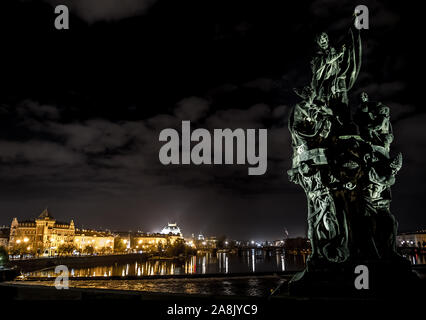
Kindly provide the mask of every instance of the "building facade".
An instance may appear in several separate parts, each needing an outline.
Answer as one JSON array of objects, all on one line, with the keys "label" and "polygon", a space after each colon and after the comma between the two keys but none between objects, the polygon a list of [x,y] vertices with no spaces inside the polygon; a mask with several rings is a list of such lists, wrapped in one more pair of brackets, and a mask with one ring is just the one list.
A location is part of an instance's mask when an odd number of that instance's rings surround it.
[{"label": "building facade", "polygon": [[426,248],[426,230],[421,230],[421,231],[409,233],[403,233],[398,235],[397,238],[397,245],[401,247],[413,247]]},{"label": "building facade", "polygon": [[161,234],[170,235],[178,236],[182,236],[182,233],[180,227],[178,227],[176,223],[168,223],[168,225],[164,227],[161,231]]},{"label": "building facade", "polygon": [[82,229],[77,229],[74,224],[73,219],[68,223],[57,221],[46,208],[36,219],[19,221],[17,218],[13,218],[10,228],[6,228],[8,231],[4,238],[0,232],[0,245],[9,249],[9,254],[16,256],[28,255],[33,256],[46,256],[67,255],[90,254],[109,254],[115,252],[136,252],[154,249],[158,249],[161,245],[164,249],[168,244],[172,245],[179,239],[183,239],[180,228],[175,224],[169,224],[163,229],[161,233],[121,232],[113,233]]},{"label": "building facade", "polygon": [[196,239],[193,239],[193,245],[199,250],[207,250],[216,249],[218,241],[217,241],[216,237],[213,236],[209,237],[205,237],[205,236],[201,234],[200,233]]},{"label": "building facade", "polygon": [[74,245],[77,252],[90,254],[95,253],[100,253],[104,254],[109,253],[113,253],[114,249],[114,237],[111,233],[95,231],[91,230],[76,230],[74,238]]},{"label": "building facade", "polygon": [[20,221],[16,218],[13,219],[11,225],[9,242],[8,246],[11,253],[28,254],[39,256],[53,256],[57,254],[59,246],[67,244],[70,245],[73,243],[75,234],[75,227],[72,219],[69,223],[57,221],[46,208],[38,217],[32,220]]},{"label": "building facade", "polygon": [[131,248],[137,250],[135,251],[141,250],[145,250],[151,248],[157,248],[160,246],[165,246],[169,244],[173,245],[177,239],[183,239],[181,235],[171,234],[153,233],[151,234],[140,234],[134,235],[131,239]]}]

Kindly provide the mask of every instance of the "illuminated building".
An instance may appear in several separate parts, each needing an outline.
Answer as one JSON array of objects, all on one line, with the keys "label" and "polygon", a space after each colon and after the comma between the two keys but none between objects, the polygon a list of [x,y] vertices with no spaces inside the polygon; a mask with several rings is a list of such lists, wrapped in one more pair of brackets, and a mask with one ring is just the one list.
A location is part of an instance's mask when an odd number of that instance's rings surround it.
[{"label": "illuminated building", "polygon": [[168,223],[168,225],[161,230],[161,234],[165,234],[167,235],[171,234],[173,235],[182,236],[181,230],[180,229],[177,225],[176,223]]},{"label": "illuminated building", "polygon": [[212,236],[213,237],[207,237],[200,235],[199,234],[198,238],[193,240],[194,243],[196,248],[200,250],[205,250],[216,249],[217,247],[217,241],[216,237]]},{"label": "illuminated building", "polygon": [[397,244],[397,246],[404,247],[418,247],[422,248],[426,247],[426,230],[422,230],[420,231],[409,233],[402,233],[398,235],[396,240]]},{"label": "illuminated building", "polygon": [[10,230],[9,249],[12,250],[18,248],[22,251],[36,255],[52,256],[57,254],[58,248],[61,245],[73,243],[75,232],[75,228],[73,220],[68,223],[56,221],[46,208],[38,217],[32,220],[20,221],[15,217],[12,221]]},{"label": "illuminated building", "polygon": [[161,233],[121,232],[110,233],[83,229],[76,229],[73,220],[67,223],[57,221],[46,208],[37,218],[30,220],[20,221],[16,218],[13,219],[10,229],[10,233],[3,239],[0,233],[0,246],[5,243],[5,247],[9,248],[9,253],[13,255],[49,256],[79,254],[89,254],[98,253],[105,254],[114,252],[114,248],[118,252],[132,252],[161,246],[173,245],[177,239],[183,239],[180,228],[175,224],[170,223],[163,229]]},{"label": "illuminated building", "polygon": [[132,248],[138,250],[138,249],[142,250],[151,247],[158,247],[159,245],[166,246],[169,242],[172,246],[177,239],[182,239],[182,236],[179,234],[171,234],[173,233],[166,234],[160,233],[142,234],[140,233],[132,236]]},{"label": "illuminated building", "polygon": [[114,237],[111,233],[88,230],[76,230],[74,238],[74,244],[78,252],[83,253],[112,253],[114,249]]}]

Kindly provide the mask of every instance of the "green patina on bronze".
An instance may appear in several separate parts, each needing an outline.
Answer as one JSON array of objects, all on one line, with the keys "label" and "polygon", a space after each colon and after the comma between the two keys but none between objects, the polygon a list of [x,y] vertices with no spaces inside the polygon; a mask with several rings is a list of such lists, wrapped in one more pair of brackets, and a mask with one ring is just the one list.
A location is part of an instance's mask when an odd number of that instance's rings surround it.
[{"label": "green patina on bronze", "polygon": [[[289,119],[289,130],[291,134],[293,153],[292,167],[288,172],[291,181],[300,185],[306,193],[308,204],[308,235],[313,250],[307,264],[341,264],[348,261],[359,261],[371,259],[390,259],[398,257],[395,244],[397,224],[390,210],[391,196],[390,188],[395,182],[395,176],[402,166],[402,154],[390,157],[390,146],[393,140],[393,136],[389,113],[389,108],[378,102],[371,102],[366,93],[362,93],[360,104],[355,114],[351,115],[348,98],[348,92],[356,81],[361,66],[361,41],[359,30],[351,28],[342,46],[338,49],[331,47],[327,34],[322,33],[317,38],[318,51],[311,61],[312,73],[312,82],[301,90],[294,90],[302,99],[293,109]],[[299,275],[293,281],[299,278],[304,275]]]}]

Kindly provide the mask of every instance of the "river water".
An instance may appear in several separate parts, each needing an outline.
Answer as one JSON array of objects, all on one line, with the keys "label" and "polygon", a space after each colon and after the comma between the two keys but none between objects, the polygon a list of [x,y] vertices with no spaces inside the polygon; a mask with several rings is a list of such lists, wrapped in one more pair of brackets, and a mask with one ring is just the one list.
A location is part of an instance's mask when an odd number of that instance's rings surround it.
[{"label": "river water", "polygon": [[[286,255],[281,251],[269,251],[250,249],[237,254],[223,253],[200,253],[183,261],[167,260],[152,260],[123,264],[118,264],[69,269],[70,277],[69,286],[76,288],[90,288],[103,289],[126,290],[160,294],[164,293],[171,294],[191,294],[224,296],[235,295],[240,296],[263,297],[267,296],[279,285],[286,280],[272,273],[274,272],[303,270],[307,255]],[[56,275],[53,268],[26,274],[32,277],[51,277],[52,281],[40,281],[36,280],[24,281],[26,285],[36,285],[53,286]],[[149,276],[155,275],[182,275],[185,274],[204,274],[208,277],[198,278],[170,278],[150,279]],[[231,277],[215,277],[214,274],[235,275]],[[143,278],[130,280],[126,278],[135,276],[148,276]],[[119,280],[107,278],[112,276],[124,278]],[[73,277],[88,277],[85,279],[73,280]],[[262,272],[270,272],[270,275],[258,275]],[[246,274],[242,276],[235,276],[236,272]]]},{"label": "river water", "polygon": [[[70,268],[70,277],[98,277],[103,276],[107,277],[114,276],[139,276],[162,275],[201,274],[218,274],[271,272],[290,271],[297,271],[303,269],[306,259],[306,255],[286,255],[281,251],[269,251],[252,249],[250,250],[242,251],[238,254],[224,253],[204,253],[188,258],[183,261],[171,260],[152,260],[122,264],[118,264],[94,266],[82,268]],[[32,277],[55,277],[54,269],[48,269],[27,274]]]},{"label": "river water", "polygon": [[[238,254],[222,253],[213,254],[209,253],[198,254],[183,261],[165,260],[155,260],[141,261],[132,263],[97,266],[82,268],[70,268],[70,277],[69,286],[76,288],[88,288],[122,290],[127,290],[158,294],[188,294],[226,296],[232,295],[237,296],[266,297],[278,286],[291,277],[274,275],[273,272],[290,271],[297,271],[303,269],[306,261],[307,255],[289,255],[279,251],[252,250],[243,251]],[[30,285],[36,285],[53,286],[55,277],[54,269],[47,269],[27,274],[32,277],[49,277],[53,280],[28,280],[20,283]],[[205,274],[202,278],[151,278],[148,276],[159,275],[183,275],[186,274]],[[405,257],[415,264],[424,263],[424,257]],[[216,274],[235,275],[231,277],[222,277],[214,276]],[[270,272],[270,275],[258,274],[262,272]],[[73,277],[83,277],[73,281]],[[107,278],[112,276],[124,279]],[[236,275],[244,272],[244,276]],[[131,280],[125,277],[134,277]],[[136,278],[141,275],[141,279]]]}]

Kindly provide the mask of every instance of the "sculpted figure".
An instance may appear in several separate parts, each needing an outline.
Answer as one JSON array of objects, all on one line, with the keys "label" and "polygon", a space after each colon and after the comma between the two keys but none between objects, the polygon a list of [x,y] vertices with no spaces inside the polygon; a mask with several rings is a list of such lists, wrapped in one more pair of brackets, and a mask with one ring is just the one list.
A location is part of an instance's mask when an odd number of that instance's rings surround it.
[{"label": "sculpted figure", "polygon": [[347,257],[347,234],[345,225],[338,216],[330,187],[336,180],[331,173],[326,155],[329,135],[332,130],[333,114],[330,108],[320,101],[315,100],[313,93],[309,87],[305,87],[300,96],[305,99],[294,107],[289,120],[289,128],[292,138],[292,144],[294,152],[292,169],[288,171],[290,180],[302,186],[306,194],[308,202],[308,237],[311,242],[312,251],[311,260],[321,259],[334,262],[343,262]]},{"label": "sculpted figure", "polygon": [[[329,44],[328,34],[322,33],[315,39],[319,50],[311,61],[312,77],[310,85],[296,92],[303,100],[292,109],[288,123],[293,149],[292,167],[288,172],[290,180],[303,188],[307,197],[308,209],[308,237],[311,243],[312,251],[304,271],[295,275],[289,283],[290,290],[306,290],[307,287],[316,291],[314,283],[318,285],[331,278],[338,284],[344,278],[348,291],[353,290],[353,265],[363,264],[381,266],[391,260],[386,266],[395,266],[405,268],[407,262],[396,253],[396,241],[397,223],[390,210],[391,198],[391,187],[395,182],[395,177],[402,165],[402,155],[398,154],[394,159],[390,158],[390,147],[394,137],[390,120],[390,112],[388,107],[379,102],[371,102],[366,92],[361,93],[361,103],[352,120],[347,93],[354,83],[359,72],[361,51],[359,35],[357,31],[350,30],[345,43],[336,49]],[[375,277],[379,276],[377,270],[384,271],[381,267],[376,270]]]},{"label": "sculpted figure", "polygon": [[367,162],[365,187],[362,192],[364,204],[361,214],[369,218],[368,223],[371,227],[371,234],[374,246],[374,257],[387,257],[396,255],[395,239],[397,230],[397,223],[390,210],[391,196],[391,192],[390,188],[395,182],[395,176],[402,166],[402,155],[398,154],[392,161],[390,158],[390,146],[394,138],[391,125],[389,108],[379,102],[373,102],[369,100],[367,93],[363,92],[361,95],[361,103],[354,117],[358,125],[362,139],[371,146],[371,151],[366,154],[365,158]]},{"label": "sculpted figure", "polygon": [[366,125],[364,125],[370,123],[373,119],[369,110],[373,108],[372,104],[369,100],[369,96],[366,92],[362,92],[360,95],[360,100],[361,102],[359,106],[354,115],[354,121],[358,124],[361,137],[365,138],[369,136],[368,129]]},{"label": "sculpted figure", "polygon": [[339,49],[336,49],[329,44],[329,38],[327,34],[323,32],[317,36],[316,41],[318,49],[316,54],[311,61],[312,76],[311,85],[312,89],[319,100],[324,101],[335,113],[338,119],[342,123],[346,123],[350,121],[350,112],[348,108],[348,98],[347,93],[352,87],[359,73],[361,61],[361,42],[358,30],[354,31],[351,28],[348,35]]},{"label": "sculpted figure", "polygon": [[397,232],[397,222],[391,212],[390,207],[392,198],[391,193],[391,187],[395,182],[395,177],[402,165],[402,156],[400,153],[391,163],[386,159],[380,161],[378,157],[374,157],[368,175],[369,182],[366,187],[364,194],[366,216],[370,216],[373,223],[374,229],[374,241],[377,251],[377,255],[380,257],[390,258],[398,256],[396,249],[396,244],[395,240]]},{"label": "sculpted figure", "polygon": [[390,111],[388,107],[379,102],[370,102],[367,94],[364,91],[361,95],[361,104],[357,111],[355,119],[359,127],[361,137],[366,141],[372,145],[374,150],[381,153],[386,157],[389,158],[390,146],[394,139],[391,122],[390,121]]},{"label": "sculpted figure", "polygon": [[318,47],[318,51],[311,61],[312,77],[311,86],[320,100],[327,101],[332,97],[346,92],[346,85],[344,79],[345,75],[341,73],[344,54],[346,49],[345,45],[342,45],[339,51],[329,45],[329,38],[327,33],[323,32],[317,36],[316,40]]}]

